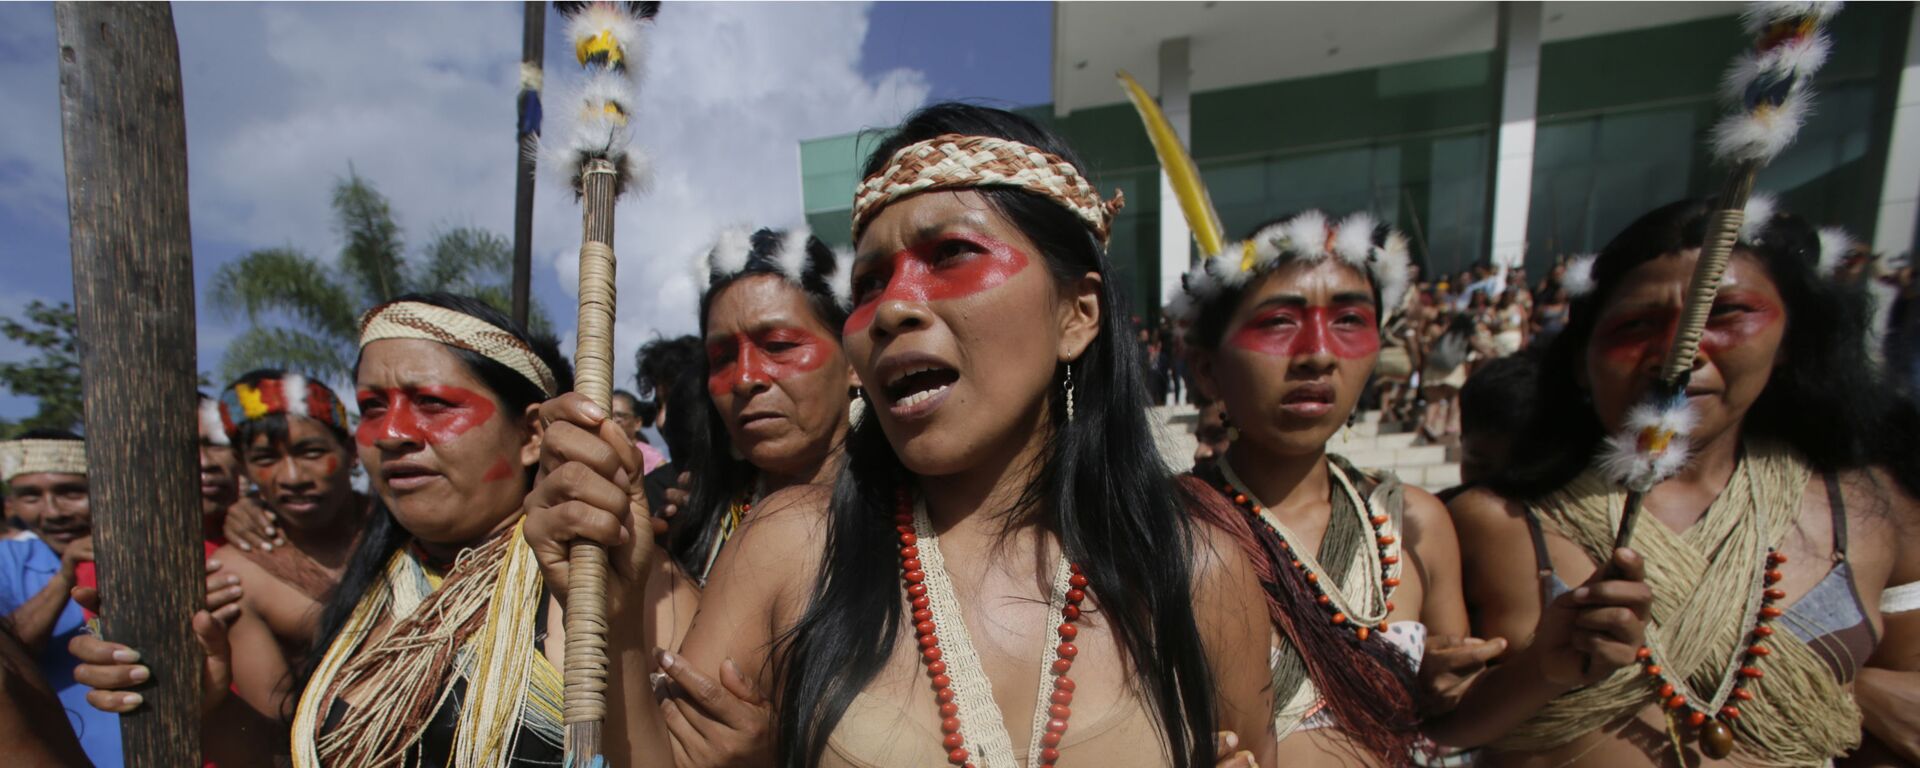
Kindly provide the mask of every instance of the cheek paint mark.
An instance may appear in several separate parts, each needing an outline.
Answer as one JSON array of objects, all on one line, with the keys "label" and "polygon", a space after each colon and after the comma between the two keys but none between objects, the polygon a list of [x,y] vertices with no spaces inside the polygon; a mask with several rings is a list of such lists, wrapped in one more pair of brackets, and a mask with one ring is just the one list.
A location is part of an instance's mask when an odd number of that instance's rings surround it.
[{"label": "cheek paint mark", "polygon": [[1716,356],[1745,344],[1774,327],[1781,320],[1781,311],[1776,305],[1762,297],[1744,292],[1723,294],[1716,303],[1716,314],[1710,318],[1701,341],[1701,350],[1710,357]]},{"label": "cheek paint mark", "polygon": [[339,459],[334,455],[330,453],[323,458],[323,467],[325,475],[330,476],[336,473],[339,468]]},{"label": "cheek paint mark", "polygon": [[500,458],[491,466],[483,476],[482,480],[486,482],[495,482],[511,478],[514,474],[512,466],[505,458]]},{"label": "cheek paint mark", "polygon": [[1229,341],[1236,346],[1255,353],[1281,357],[1298,357],[1326,354],[1343,359],[1360,359],[1376,353],[1379,348],[1379,328],[1375,312],[1370,306],[1348,305],[1331,307],[1276,307],[1259,313],[1233,333]]},{"label": "cheek paint mark", "polygon": [[356,441],[363,446],[371,446],[383,440],[439,445],[449,442],[490,419],[497,408],[490,398],[463,388],[451,386],[426,386],[377,390],[360,390],[359,395],[363,405],[363,418],[356,430]]},{"label": "cheek paint mark", "polygon": [[898,252],[885,259],[893,267],[885,289],[877,295],[862,300],[849,316],[842,332],[847,336],[866,330],[871,323],[879,304],[890,301],[922,302],[967,297],[1004,284],[1027,267],[1029,260],[1025,254],[1010,245],[984,235],[970,234],[941,237]]},{"label": "cheek paint mark", "polygon": [[737,333],[725,342],[709,344],[708,354],[711,373],[708,380],[710,394],[716,398],[722,397],[742,382],[752,385],[769,383],[816,370],[832,355],[827,342],[801,328],[779,327],[751,333]]}]

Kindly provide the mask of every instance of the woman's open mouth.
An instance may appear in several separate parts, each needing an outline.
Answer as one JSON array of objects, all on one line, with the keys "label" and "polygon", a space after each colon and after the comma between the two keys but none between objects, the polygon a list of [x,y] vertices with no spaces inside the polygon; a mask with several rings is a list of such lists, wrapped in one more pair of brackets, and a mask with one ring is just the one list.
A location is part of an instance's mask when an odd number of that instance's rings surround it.
[{"label": "woman's open mouth", "polygon": [[405,462],[399,462],[381,466],[388,488],[398,491],[405,491],[418,489],[440,477],[439,473],[432,471],[421,465]]},{"label": "woman's open mouth", "polygon": [[886,398],[891,401],[890,412],[897,417],[908,418],[924,415],[938,407],[950,393],[960,374],[953,369],[937,366],[922,366],[905,371],[890,378],[885,389]]}]

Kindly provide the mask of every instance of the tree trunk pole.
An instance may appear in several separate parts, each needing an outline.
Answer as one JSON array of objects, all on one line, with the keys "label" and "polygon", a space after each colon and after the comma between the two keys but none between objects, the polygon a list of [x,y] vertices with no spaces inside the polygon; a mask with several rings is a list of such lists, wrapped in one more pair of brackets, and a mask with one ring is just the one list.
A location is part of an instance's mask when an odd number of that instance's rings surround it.
[{"label": "tree trunk pole", "polygon": [[[535,159],[532,142],[538,137],[539,85],[531,89],[531,105],[526,90],[517,95],[517,150],[513,269],[511,293],[513,319],[524,328],[529,321],[530,305],[531,249],[533,207],[535,186]],[[543,67],[545,15],[545,0],[536,0],[523,3],[523,72],[528,66],[537,69]],[[535,113],[529,121],[529,108]]]},{"label": "tree trunk pole", "polygon": [[56,4],[62,121],[87,441],[90,497],[101,586],[103,635],[139,649],[154,677],[139,689],[147,703],[121,720],[126,765],[135,768],[200,766],[201,650],[191,630],[190,616],[203,605],[201,527],[197,488],[195,314],[189,228],[186,144],[177,42],[170,7],[163,3],[60,3]]}]

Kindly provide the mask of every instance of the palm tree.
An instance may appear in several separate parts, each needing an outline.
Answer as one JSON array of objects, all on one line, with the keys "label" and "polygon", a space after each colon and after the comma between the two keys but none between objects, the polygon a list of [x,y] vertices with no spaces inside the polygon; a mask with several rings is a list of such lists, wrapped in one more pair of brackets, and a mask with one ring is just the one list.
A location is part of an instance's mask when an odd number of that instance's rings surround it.
[{"label": "palm tree", "polygon": [[[348,176],[336,183],[332,203],[336,226],[345,241],[336,264],[327,264],[290,247],[260,249],[217,269],[208,301],[226,316],[243,314],[251,325],[225,350],[219,374],[229,381],[254,368],[273,367],[296,370],[337,382],[349,379],[357,348],[359,313],[407,292],[445,291],[473,296],[508,312],[511,246],[504,237],[481,228],[459,227],[437,234],[424,250],[421,263],[410,263],[387,198],[350,168]],[[539,306],[533,306],[528,320],[536,332],[546,332],[550,325]],[[261,324],[263,317],[288,319],[293,322]]]}]

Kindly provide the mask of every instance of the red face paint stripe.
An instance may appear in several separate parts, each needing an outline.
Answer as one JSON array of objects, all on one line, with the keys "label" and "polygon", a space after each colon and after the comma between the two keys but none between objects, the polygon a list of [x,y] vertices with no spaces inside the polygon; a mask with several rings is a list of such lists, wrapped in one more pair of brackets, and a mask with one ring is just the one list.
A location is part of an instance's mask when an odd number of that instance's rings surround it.
[{"label": "red face paint stripe", "polygon": [[[879,304],[890,301],[921,302],[968,297],[1003,284],[1025,269],[1030,259],[1021,251],[1001,241],[979,234],[956,234],[933,239],[895,253],[879,261],[892,267],[884,290],[872,297],[860,301],[845,324],[844,334],[849,335],[864,331],[871,323]],[[963,252],[947,255],[956,247]]]},{"label": "red face paint stripe", "polygon": [[382,440],[395,439],[405,442],[439,445],[450,441],[491,418],[497,408],[492,399],[464,388],[449,386],[422,387],[373,390],[362,389],[357,393],[363,404],[363,417],[356,431],[356,441],[363,446],[371,446]]},{"label": "red face paint stripe", "polygon": [[[708,344],[710,394],[716,397],[722,396],[742,380],[752,383],[771,383],[820,368],[831,354],[826,341],[798,327],[776,327],[755,332],[735,334],[726,341]],[[734,352],[730,360],[727,355],[730,348]]]},{"label": "red face paint stripe", "polygon": [[[1594,341],[1605,359],[1620,365],[1635,365],[1653,358],[1664,358],[1676,334],[1681,308],[1669,306],[1634,312],[1607,320],[1594,335]],[[1721,293],[1700,342],[1700,351],[1710,356],[1738,346],[1770,328],[1782,318],[1779,307],[1765,297],[1748,292]]]},{"label": "red face paint stripe", "polygon": [[511,478],[514,474],[512,465],[506,458],[500,458],[493,464],[483,476],[483,482],[494,482]]},{"label": "red face paint stripe", "polygon": [[1375,353],[1379,348],[1379,327],[1373,307],[1364,305],[1303,307],[1291,306],[1277,307],[1260,312],[1235,331],[1229,341],[1236,346],[1255,353],[1285,357],[1298,357],[1325,353],[1344,359],[1359,359]]}]

